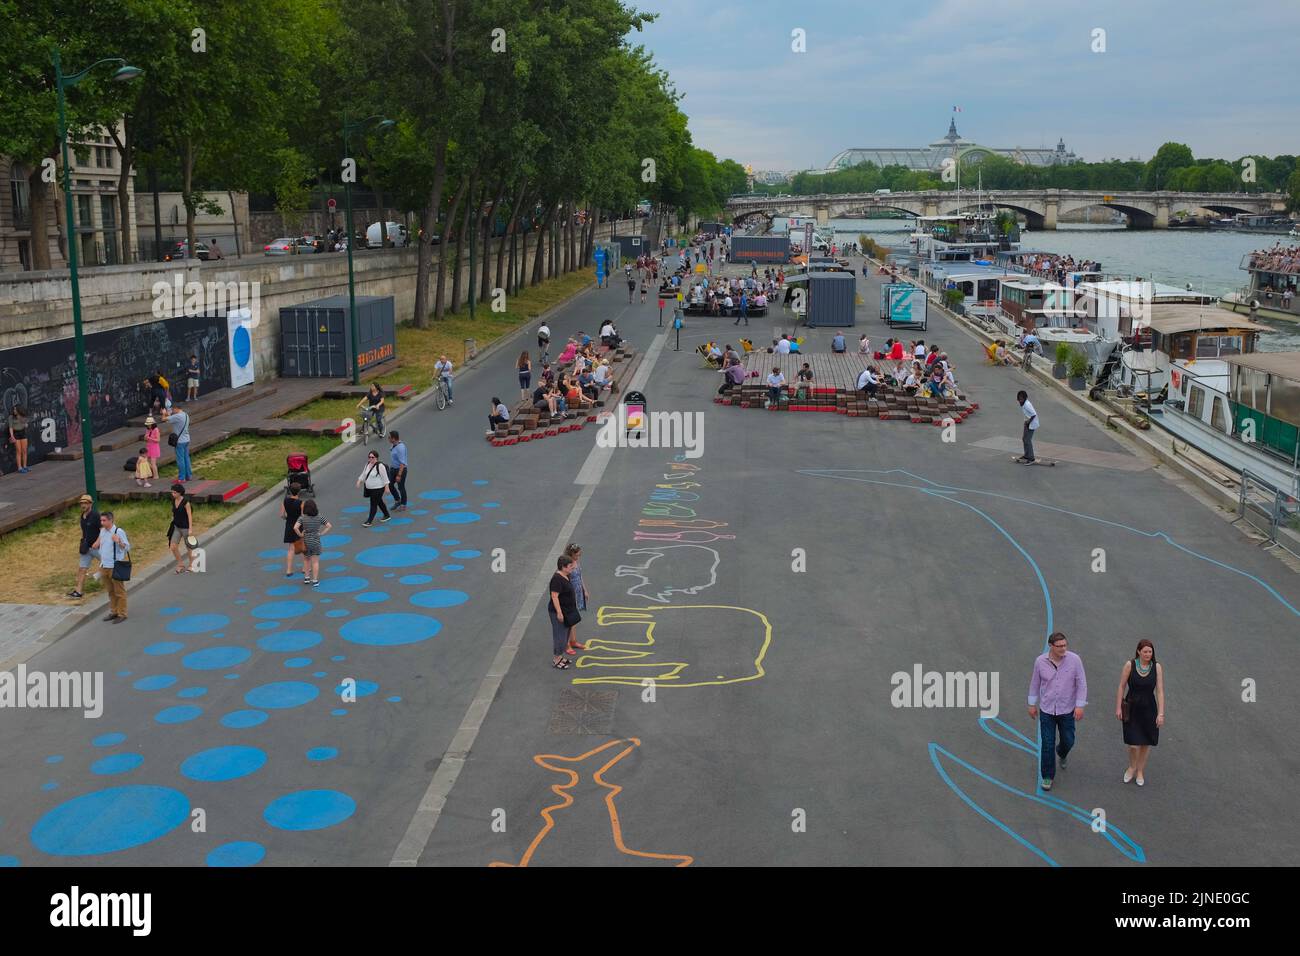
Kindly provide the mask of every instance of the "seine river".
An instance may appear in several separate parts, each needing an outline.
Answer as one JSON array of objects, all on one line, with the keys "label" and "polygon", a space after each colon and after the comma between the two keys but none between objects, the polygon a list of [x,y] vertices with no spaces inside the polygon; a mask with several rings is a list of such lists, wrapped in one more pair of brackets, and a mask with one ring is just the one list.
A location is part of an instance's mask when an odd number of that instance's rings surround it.
[{"label": "seine river", "polygon": [[[1062,224],[1057,230],[1023,233],[1020,248],[1099,261],[1106,273],[1146,278],[1184,288],[1189,282],[1194,290],[1220,296],[1246,286],[1249,277],[1239,267],[1243,257],[1251,251],[1272,246],[1276,242],[1295,243],[1286,236],[1197,229],[1131,230],[1115,225]],[[831,225],[844,241],[854,241],[862,233],[885,245],[905,247],[906,237],[912,230],[911,219],[874,219],[870,220],[832,220]],[[1260,350],[1300,350],[1300,322],[1259,320],[1278,331],[1261,337]],[[784,220],[777,219],[772,226],[777,230],[784,228]]]}]

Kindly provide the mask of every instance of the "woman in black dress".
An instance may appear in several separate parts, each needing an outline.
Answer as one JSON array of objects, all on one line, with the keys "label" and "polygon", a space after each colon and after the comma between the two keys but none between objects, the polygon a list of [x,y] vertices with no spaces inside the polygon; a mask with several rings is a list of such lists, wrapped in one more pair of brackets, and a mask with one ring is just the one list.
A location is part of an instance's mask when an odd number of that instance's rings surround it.
[{"label": "woman in black dress", "polygon": [[170,549],[177,562],[174,574],[182,574],[192,569],[192,555],[189,545],[192,527],[192,507],[183,484],[177,482],[171,486],[172,520],[168,532],[168,541]]},{"label": "woman in black dress", "polygon": [[1159,731],[1164,723],[1165,704],[1162,666],[1155,660],[1154,646],[1149,639],[1141,639],[1137,645],[1134,658],[1125,663],[1117,693],[1116,717],[1122,721],[1124,743],[1128,746],[1129,758],[1123,781],[1127,783],[1135,779],[1139,787],[1145,784],[1144,772],[1151,748],[1158,745]]},{"label": "woman in black dress", "polygon": [[293,561],[295,553],[303,554],[303,574],[307,577],[307,560],[304,549],[297,543],[302,540],[295,530],[295,526],[302,513],[302,501],[299,496],[301,491],[300,484],[291,483],[281,506],[281,516],[284,520],[283,542],[286,546],[286,570],[285,577],[293,577]]}]

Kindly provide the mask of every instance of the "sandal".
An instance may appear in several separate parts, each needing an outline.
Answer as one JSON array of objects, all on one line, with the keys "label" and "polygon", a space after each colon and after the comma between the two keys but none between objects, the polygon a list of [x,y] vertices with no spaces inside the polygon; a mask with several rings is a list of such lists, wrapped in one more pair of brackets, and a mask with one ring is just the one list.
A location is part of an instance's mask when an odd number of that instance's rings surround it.
[{"label": "sandal", "polygon": [[585,650],[587,647],[584,643],[574,642],[569,645],[572,648],[579,650]]},{"label": "sandal", "polygon": [[187,569],[183,567],[177,567],[174,571],[175,574],[180,574],[185,573]]},{"label": "sandal", "polygon": [[565,653],[570,656],[576,656],[577,650],[573,647],[567,647]]},{"label": "sandal", "polygon": [[561,660],[557,662],[554,662],[552,666],[557,669],[568,669],[570,663],[566,660]]},{"label": "sandal", "polygon": [[84,596],[83,592],[74,590],[67,593],[67,597],[78,599],[83,598]]}]

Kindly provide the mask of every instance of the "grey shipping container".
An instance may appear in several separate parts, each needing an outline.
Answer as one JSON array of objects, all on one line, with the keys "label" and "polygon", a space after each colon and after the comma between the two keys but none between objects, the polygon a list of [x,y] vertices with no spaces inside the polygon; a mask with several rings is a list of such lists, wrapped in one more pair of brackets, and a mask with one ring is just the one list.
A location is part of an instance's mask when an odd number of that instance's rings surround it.
[{"label": "grey shipping container", "polygon": [[[284,377],[320,377],[339,378],[350,377],[352,356],[349,302],[347,295],[339,295],[280,309],[281,364],[279,373]],[[362,371],[396,357],[394,302],[393,297],[359,296],[356,300],[360,367]]]},{"label": "grey shipping container", "polygon": [[638,257],[649,253],[650,249],[649,241],[645,236],[618,236],[612,237],[611,242],[619,244],[622,261],[634,260]]},{"label": "grey shipping container", "polygon": [[738,264],[745,264],[753,261],[761,265],[782,264],[789,262],[790,241],[788,236],[736,236],[731,239],[728,260]]},{"label": "grey shipping container", "polygon": [[719,235],[723,233],[724,229],[724,224],[720,222],[702,222],[699,226],[699,231],[704,234]]},{"label": "grey shipping container", "polygon": [[855,325],[856,279],[851,273],[818,272],[809,276],[807,325],[811,327],[847,327]]}]

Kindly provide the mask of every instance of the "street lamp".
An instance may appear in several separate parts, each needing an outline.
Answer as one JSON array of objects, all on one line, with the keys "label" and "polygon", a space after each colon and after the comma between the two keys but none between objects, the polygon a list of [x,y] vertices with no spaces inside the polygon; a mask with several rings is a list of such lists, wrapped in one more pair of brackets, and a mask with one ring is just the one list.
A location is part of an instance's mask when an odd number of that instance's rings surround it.
[{"label": "street lamp", "polygon": [[[359,353],[359,331],[355,298],[353,246],[355,240],[351,194],[351,181],[345,178],[346,227],[348,234],[347,246],[350,331],[352,348],[352,382],[354,386],[360,384]],[[349,136],[372,125],[377,130],[391,129],[396,123],[377,114],[360,120],[349,122],[344,110],[342,134],[345,156],[349,153]],[[380,221],[381,246],[386,232],[386,221]]]},{"label": "street lamp", "polygon": [[71,285],[75,345],[78,381],[78,412],[81,425],[86,493],[97,500],[97,492],[93,457],[94,449],[90,412],[88,376],[79,290],[77,251],[73,211],[72,190],[66,116],[65,89],[76,85],[94,69],[104,64],[119,64],[111,79],[117,82],[133,80],[144,72],[119,57],[102,59],[81,71],[68,76],[63,73],[59,48],[55,47],[52,52],[58,100],[59,135],[63,164],[63,188],[65,200],[66,237]]}]

